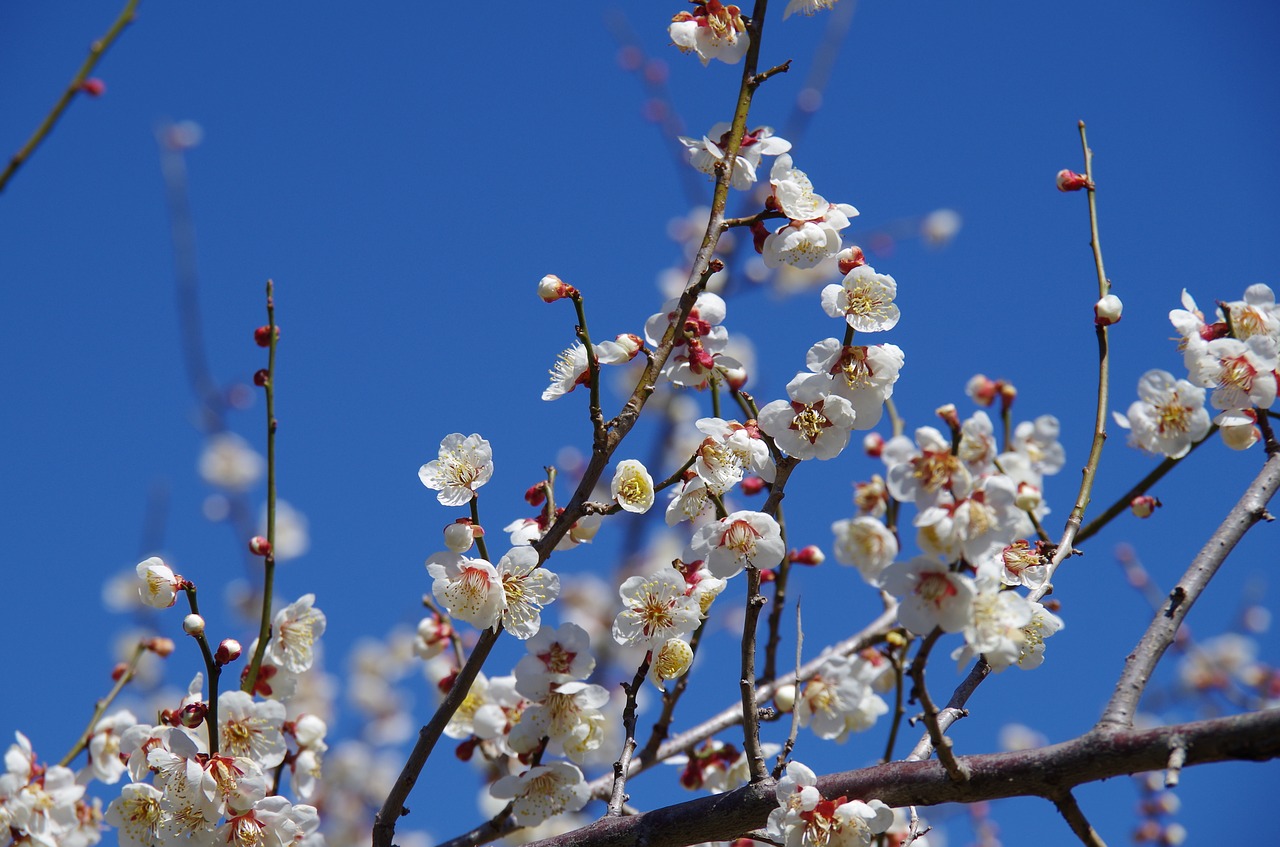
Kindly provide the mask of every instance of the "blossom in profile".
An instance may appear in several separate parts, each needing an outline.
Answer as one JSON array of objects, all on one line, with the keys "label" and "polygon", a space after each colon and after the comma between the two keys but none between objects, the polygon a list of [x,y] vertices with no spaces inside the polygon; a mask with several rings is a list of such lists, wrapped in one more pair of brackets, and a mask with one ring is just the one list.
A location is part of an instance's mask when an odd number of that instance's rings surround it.
[{"label": "blossom in profile", "polygon": [[1166,371],[1155,369],[1147,371],[1140,379],[1138,386],[1139,399],[1131,404],[1125,417],[1114,415],[1117,424],[1130,432],[1129,443],[1147,452],[1173,458],[1180,458],[1188,453],[1193,443],[1205,437],[1210,427],[1209,415],[1204,406],[1205,390],[1184,379],[1176,379]]},{"label": "blossom in profile", "polygon": [[315,641],[324,633],[327,622],[324,613],[313,607],[315,595],[308,593],[278,612],[274,617],[271,641],[267,644],[266,653],[272,661],[292,673],[303,673],[310,668],[314,660]]},{"label": "blossom in profile", "polygon": [[136,573],[141,582],[138,588],[138,594],[144,604],[153,608],[169,608],[175,604],[177,592],[181,589],[183,579],[177,575],[158,557],[151,557],[136,565]]},{"label": "blossom in profile", "polygon": [[[745,132],[733,164],[732,188],[746,191],[758,180],[757,169],[763,155],[777,155],[788,152],[791,148],[790,142],[775,135],[771,127],[763,126]],[[731,125],[727,122],[717,122],[701,140],[682,136],[678,139],[688,151],[690,163],[700,172],[715,176],[716,165],[726,159]]]},{"label": "blossom in profile", "polygon": [[437,498],[443,505],[454,506],[465,505],[473,499],[476,490],[489,481],[493,472],[492,450],[489,442],[477,434],[464,436],[460,433],[454,433],[445,437],[440,444],[438,458],[423,465],[419,471],[419,479],[428,488],[438,491]]},{"label": "blossom in profile", "polygon": [[690,668],[695,654],[691,646],[685,639],[673,638],[668,640],[654,654],[648,677],[659,689],[663,688],[665,682],[683,676]]},{"label": "blossom in profile", "polygon": [[736,64],[745,54],[750,43],[741,11],[737,5],[727,5],[717,0],[709,0],[696,5],[692,11],[682,11],[673,16],[668,32],[674,44],[684,53],[695,52],[705,66],[713,57],[729,64]]},{"label": "blossom in profile", "polygon": [[502,578],[495,567],[486,560],[449,552],[439,552],[426,561],[427,571],[433,578],[432,592],[445,607],[453,618],[465,621],[481,629],[489,628],[499,621],[506,602]]},{"label": "blossom in profile", "polygon": [[637,460],[629,459],[618,462],[611,484],[611,495],[623,510],[634,513],[643,514],[651,508],[654,502],[655,492],[653,479],[642,463]]},{"label": "blossom in profile", "polygon": [[[550,370],[551,382],[541,395],[542,400],[550,401],[571,392],[579,385],[587,384],[589,380],[589,363],[586,348],[582,343],[576,342],[560,354]],[[616,341],[604,341],[592,345],[598,364],[622,364],[631,360],[642,346],[637,336],[625,334],[618,336]]]},{"label": "blossom in profile", "polygon": [[757,231],[757,237],[764,233],[763,241],[757,243],[766,266],[772,268],[789,265],[802,269],[813,268],[825,260],[841,253],[843,245],[840,232],[849,226],[850,218],[857,216],[859,211],[851,205],[830,203],[821,195],[817,194],[808,175],[794,166],[791,155],[784,153],[776,158],[770,174],[772,189],[771,203],[788,218],[788,222],[771,234],[762,228]]},{"label": "blossom in profile", "polygon": [[590,797],[590,790],[581,771],[575,765],[565,762],[554,762],[532,768],[518,775],[508,775],[496,781],[490,788],[490,794],[499,800],[512,800],[512,818],[518,826],[534,826],[557,814],[576,811],[584,807]]},{"label": "blossom in profile", "polygon": [[862,265],[849,272],[840,283],[826,286],[822,291],[821,303],[824,310],[829,316],[845,318],[848,325],[861,332],[872,332],[889,330],[896,326],[900,318],[899,308],[894,302],[896,295],[896,281],[890,275],[878,274],[870,265]]}]

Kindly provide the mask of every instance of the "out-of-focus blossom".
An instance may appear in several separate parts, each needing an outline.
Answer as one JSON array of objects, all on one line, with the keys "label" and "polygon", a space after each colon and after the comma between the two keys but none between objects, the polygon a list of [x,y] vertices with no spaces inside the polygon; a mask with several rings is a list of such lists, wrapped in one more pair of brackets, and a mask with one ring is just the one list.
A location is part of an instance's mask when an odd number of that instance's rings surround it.
[{"label": "out-of-focus blossom", "polygon": [[203,479],[210,484],[231,491],[243,491],[259,480],[265,468],[265,461],[242,437],[230,432],[221,432],[210,437],[199,459],[199,471]]}]

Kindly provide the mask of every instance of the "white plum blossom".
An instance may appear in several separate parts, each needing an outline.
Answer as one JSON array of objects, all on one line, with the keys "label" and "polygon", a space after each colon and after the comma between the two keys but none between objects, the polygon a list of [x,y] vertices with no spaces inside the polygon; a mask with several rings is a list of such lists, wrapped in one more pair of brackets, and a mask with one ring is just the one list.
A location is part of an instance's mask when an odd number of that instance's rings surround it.
[{"label": "white plum blossom", "polygon": [[[773,129],[769,127],[758,127],[745,133],[738,150],[733,167],[732,187],[739,190],[748,190],[757,180],[757,169],[763,155],[777,156],[792,149],[790,142],[773,134]],[[680,136],[679,140],[688,151],[690,162],[700,172],[714,176],[717,164],[725,160],[731,125],[727,122],[718,122],[700,139]]]},{"label": "white plum blossom", "polygon": [[778,447],[797,459],[830,459],[838,455],[848,443],[851,430],[856,421],[854,411],[848,400],[830,392],[831,380],[820,374],[802,373],[793,378],[786,386],[790,400],[775,400],[759,410],[758,422],[761,430],[773,437]]},{"label": "white plum blossom", "polygon": [[976,476],[994,471],[995,467],[994,463],[998,453],[992,422],[984,410],[976,410],[972,416],[964,421],[961,427],[961,435],[956,454],[965,463],[972,475]]},{"label": "white plum blossom", "polygon": [[655,491],[652,477],[642,463],[637,460],[629,459],[618,462],[611,484],[611,496],[623,510],[634,513],[642,514],[648,511],[654,503]]},{"label": "white plum blossom", "polygon": [[163,792],[147,783],[135,782],[124,786],[120,795],[109,804],[104,815],[105,822],[117,830],[116,836],[120,847],[151,847],[158,842],[160,825],[163,814],[161,803]]},{"label": "white plum blossom", "polygon": [[1234,338],[1218,338],[1206,343],[1190,343],[1184,355],[1190,381],[1202,387],[1214,388],[1210,401],[1214,408],[1228,410],[1254,407],[1269,409],[1277,397],[1277,340],[1267,335],[1253,335],[1243,342]]},{"label": "white plum blossom", "polygon": [[325,631],[327,620],[323,612],[313,607],[315,595],[309,593],[277,612],[273,620],[272,637],[266,648],[266,654],[274,663],[295,674],[306,672],[313,664],[315,642]]},{"label": "white plum blossom", "polygon": [[116,784],[127,768],[121,758],[121,742],[124,732],[139,723],[133,713],[127,710],[120,710],[100,720],[95,725],[88,745],[89,759],[88,771],[93,778],[106,784]]},{"label": "white plum blossom", "polygon": [[1028,541],[1018,540],[1007,546],[988,560],[993,564],[989,569],[981,562],[978,566],[980,571],[986,570],[999,578],[1003,584],[1010,586],[1022,586],[1034,591],[1044,584],[1047,577],[1047,563],[1042,555]]},{"label": "white plum blossom", "polygon": [[691,646],[685,639],[673,638],[668,640],[654,653],[648,678],[661,690],[667,680],[676,679],[684,675],[690,668],[695,654]]},{"label": "white plum blossom", "polygon": [[1030,622],[1024,627],[1021,649],[1017,664],[1020,669],[1027,670],[1037,668],[1044,662],[1045,640],[1061,630],[1065,624],[1061,618],[1048,610],[1040,602],[1031,601],[1032,614]]},{"label": "white plum blossom", "polygon": [[889,330],[896,326],[900,318],[900,310],[894,302],[896,295],[896,283],[892,276],[877,273],[870,265],[862,265],[847,273],[841,283],[828,285],[822,290],[821,303],[824,310],[829,316],[844,318],[853,329],[860,332],[872,332]]},{"label": "white plum blossom", "polygon": [[[578,385],[587,383],[589,379],[589,362],[585,346],[579,341],[560,353],[550,372],[552,378],[550,383],[540,398],[548,402],[573,391]],[[620,335],[617,341],[605,341],[593,344],[593,350],[598,364],[624,364],[632,359],[641,346],[636,336]]]},{"label": "white plum blossom", "polygon": [[919,427],[915,433],[915,449],[905,436],[897,436],[886,443],[880,458],[887,464],[886,484],[892,497],[903,502],[914,502],[923,509],[949,494],[955,498],[963,498],[971,491],[973,484],[972,476],[963,462],[951,452],[951,442],[933,427]]},{"label": "white plum blossom", "polygon": [[493,472],[492,450],[489,442],[476,433],[465,437],[460,433],[454,433],[445,437],[440,444],[438,458],[423,465],[419,471],[419,478],[425,487],[438,491],[437,498],[440,503],[449,506],[463,506],[473,499],[476,490],[490,480]]},{"label": "white plum blossom", "polygon": [[265,468],[265,460],[240,436],[231,432],[222,432],[211,435],[202,452],[199,461],[199,471],[202,478],[210,484],[231,491],[238,492],[246,490],[260,478]]},{"label": "white plum blossom", "polygon": [[869,847],[877,835],[886,831],[894,822],[893,811],[881,801],[874,799],[867,803],[858,800],[848,801],[843,797],[826,801],[816,787],[816,774],[801,762],[788,762],[785,774],[774,790],[779,806],[770,813],[766,828],[772,839],[785,847]]},{"label": "white plum blossom", "polygon": [[831,526],[835,539],[835,555],[838,562],[856,567],[864,580],[873,585],[877,585],[881,574],[895,559],[899,551],[899,544],[895,535],[877,518],[866,515],[838,521]]},{"label": "white plum blossom", "polygon": [[232,757],[244,757],[252,759],[265,769],[273,768],[283,761],[288,751],[282,731],[286,710],[284,704],[276,701],[256,701],[246,692],[235,690],[224,692],[218,696],[220,753]]},{"label": "white plum blossom", "polygon": [[136,565],[136,573],[142,583],[138,588],[138,594],[144,604],[153,608],[169,608],[175,604],[177,593],[181,588],[184,579],[176,575],[159,557],[151,557]]},{"label": "white plum blossom", "polygon": [[809,728],[820,738],[841,743],[847,740],[849,733],[863,731],[873,726],[877,718],[889,711],[886,702],[876,694],[870,684],[869,667],[860,657],[834,656],[824,660],[817,672],[806,683],[796,702],[797,715],[800,726]]},{"label": "white plum blossom", "polygon": [[665,521],[669,527],[684,521],[692,521],[706,512],[711,503],[711,496],[714,492],[701,477],[693,476],[674,490],[665,513]]},{"label": "white plum blossom", "polygon": [[806,365],[813,373],[824,373],[831,376],[831,392],[849,400],[855,415],[854,430],[869,430],[878,423],[882,415],[885,401],[891,397],[905,359],[903,351],[892,343],[870,346],[844,346],[834,337],[816,343],[806,354]]},{"label": "white plum blossom", "polygon": [[490,794],[499,800],[512,800],[512,814],[514,822],[521,826],[534,826],[557,814],[576,811],[584,807],[590,797],[590,790],[581,771],[574,765],[564,762],[554,762],[532,768],[519,775],[510,775],[497,780],[490,788]]},{"label": "white plum blossom", "polygon": [[694,470],[713,493],[723,494],[742,480],[748,470],[767,481],[773,481],[775,469],[764,441],[759,436],[758,428],[745,426],[735,421],[727,421],[717,418],[701,418],[695,426],[707,436],[697,448]]},{"label": "white plum blossom", "polygon": [[1042,415],[1031,421],[1025,421],[1018,423],[1014,430],[1012,447],[1014,451],[1027,457],[1034,472],[1043,475],[1052,475],[1060,471],[1065,462],[1065,452],[1059,440],[1060,426],[1058,419],[1052,415]]},{"label": "white plum blossom", "polygon": [[1221,413],[1214,418],[1214,423],[1219,426],[1219,431],[1223,442],[1229,449],[1238,450],[1244,450],[1261,440],[1262,436],[1257,426],[1256,412],[1249,410],[1228,410]]},{"label": "white plum blossom", "polygon": [[[663,377],[674,384],[699,389],[706,387],[715,368],[740,368],[742,363],[724,354],[729,341],[727,329],[720,325],[727,315],[725,301],[716,294],[704,291],[698,295],[692,308],[681,326],[675,328],[674,345],[662,371]],[[664,304],[661,311],[650,316],[645,322],[645,340],[656,348],[679,314],[680,298],[673,298]]]},{"label": "white plum blossom", "polygon": [[898,615],[900,623],[915,634],[926,635],[938,626],[945,632],[958,632],[970,624],[972,603],[976,590],[973,578],[951,571],[947,565],[930,556],[920,556],[904,562],[897,562],[886,568],[882,575],[882,587],[900,600]]},{"label": "white plum blossom", "polygon": [[782,15],[784,20],[792,15],[796,13],[811,16],[820,10],[832,9],[836,0],[790,0]]},{"label": "white plum blossom", "polygon": [[746,510],[733,513],[722,519],[702,525],[694,535],[691,544],[691,560],[701,559],[712,576],[728,580],[747,567],[762,569],[772,568],[780,563],[786,552],[779,525],[773,517],[761,512]]},{"label": "white plum blossom", "polygon": [[1242,300],[1225,303],[1233,337],[1243,341],[1255,335],[1266,335],[1280,342],[1280,310],[1277,306],[1273,290],[1265,284],[1254,284],[1246,289]]},{"label": "white plum blossom", "polygon": [[727,64],[735,64],[743,58],[749,46],[750,38],[739,6],[724,4],[718,0],[708,0],[696,5],[692,12],[682,11],[673,16],[668,32],[674,44],[684,53],[695,52],[705,66],[713,58],[719,59]]},{"label": "white plum blossom", "polygon": [[527,708],[512,728],[507,740],[511,749],[518,753],[528,753],[537,748],[545,737],[573,761],[581,763],[587,755],[603,745],[605,718],[601,708],[609,702],[609,694],[602,686],[571,680],[552,687],[540,702]]},{"label": "white plum blossom", "polygon": [[506,602],[502,579],[495,567],[486,560],[449,552],[439,552],[426,561],[428,574],[433,578],[432,592],[445,607],[453,618],[463,620],[481,629],[493,626],[500,618]]},{"label": "white plum blossom", "polygon": [[1140,377],[1138,385],[1139,400],[1131,404],[1125,418],[1115,414],[1117,424],[1130,431],[1129,443],[1147,452],[1173,458],[1180,458],[1188,453],[1193,443],[1205,437],[1210,427],[1209,415],[1204,406],[1205,390],[1186,380],[1175,379],[1171,373],[1153,368]]},{"label": "white plum blossom", "polygon": [[536,633],[540,626],[540,613],[543,607],[551,602],[559,595],[560,585],[558,576],[544,568],[538,568],[539,556],[536,550],[530,546],[516,546],[501,558],[496,568],[504,596],[501,618],[504,627],[519,639],[528,639]]},{"label": "white plum blossom", "polygon": [[984,655],[993,670],[999,672],[1017,662],[1021,654],[1025,637],[1024,628],[1031,623],[1033,610],[1029,601],[1016,591],[1003,590],[1000,582],[989,577],[976,581],[977,591],[971,604],[971,620],[962,630],[969,653]]},{"label": "white plum blossom", "polygon": [[590,652],[590,637],[583,628],[573,623],[565,623],[557,629],[543,627],[525,643],[528,654],[520,659],[515,668],[516,690],[531,701],[543,700],[552,687],[561,683],[587,679],[595,668],[595,659]]},{"label": "white plum blossom", "polygon": [[761,249],[765,266],[772,268],[789,265],[802,269],[813,268],[826,259],[836,256],[842,249],[841,231],[849,226],[850,218],[858,215],[857,209],[848,204],[832,204],[815,192],[812,183],[806,173],[794,167],[791,156],[784,153],[776,158],[770,174],[774,204],[788,219],[787,223],[764,239]]},{"label": "white plum blossom", "polygon": [[616,617],[612,627],[613,638],[620,644],[650,647],[658,647],[671,638],[685,638],[696,629],[701,619],[701,611],[696,600],[686,596],[686,582],[678,571],[672,568],[665,568],[649,576],[632,576],[625,581],[618,591],[625,607]]}]

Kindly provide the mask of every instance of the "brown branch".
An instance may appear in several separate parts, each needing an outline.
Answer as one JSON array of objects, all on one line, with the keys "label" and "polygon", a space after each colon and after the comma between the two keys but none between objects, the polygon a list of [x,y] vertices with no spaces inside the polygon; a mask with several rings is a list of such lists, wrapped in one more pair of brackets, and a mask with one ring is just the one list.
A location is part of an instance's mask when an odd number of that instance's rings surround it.
[{"label": "brown branch", "polygon": [[749,767],[751,782],[763,781],[768,775],[759,736],[759,716],[756,696],[755,671],[756,634],[760,608],[765,601],[759,590],[761,582],[760,571],[754,567],[747,567],[747,599],[741,644],[741,663],[740,690],[743,725],[744,752]]},{"label": "brown branch", "polygon": [[4,190],[12,177],[50,133],[75,96],[83,91],[83,85],[106,52],[115,42],[123,31],[136,18],[136,10],[139,0],[128,0],[115,21],[105,34],[91,44],[89,54],[73,78],[49,112],[25,144],[11,158],[5,169],[0,175],[0,193]]},{"label": "brown branch", "polygon": [[625,790],[630,764],[636,745],[635,733],[636,723],[637,696],[649,669],[652,651],[648,651],[645,655],[631,683],[623,683],[626,701],[623,713],[623,721],[625,732],[625,741],[619,758],[614,764],[614,781],[607,814],[611,816],[619,816],[623,814],[623,806],[628,798]]},{"label": "brown branch", "polygon": [[[909,673],[913,682],[913,697],[920,703],[929,738],[940,760],[952,781],[961,782],[968,778],[967,768],[958,762],[951,748],[951,739],[945,736],[945,731],[939,723],[939,712],[928,692],[925,679],[925,667],[932,648],[943,633],[940,628],[936,628],[924,639],[911,663]],[[957,718],[963,714],[963,710],[959,710]]]},{"label": "brown branch", "polygon": [[1280,486],[1280,454],[1270,456],[1259,474],[1195,558],[1169,595],[1164,607],[1157,613],[1136,647],[1129,655],[1111,698],[1103,712],[1099,725],[1130,726],[1140,698],[1158,661],[1172,643],[1184,618],[1231,551],[1249,529],[1261,520],[1270,518],[1265,508]]},{"label": "brown branch", "polygon": [[[932,805],[950,802],[968,803],[1018,796],[1056,797],[1076,786],[1122,775],[1160,769],[1167,761],[1171,737],[1182,736],[1187,748],[1186,767],[1224,761],[1266,761],[1280,756],[1280,710],[1270,710],[1152,729],[1094,730],[1066,743],[1026,751],[960,757],[972,774],[966,782],[953,782],[937,761],[896,762],[820,777],[818,787],[824,797],[877,798],[891,806]],[[574,832],[532,843],[529,847],[674,847],[692,843],[729,840],[761,826],[777,804],[772,780],[628,817],[607,817]]]},{"label": "brown branch", "polygon": [[[651,735],[636,758],[647,764],[653,763],[661,745],[668,737],[676,706],[687,688],[691,674],[687,672],[678,678],[670,691],[664,689],[662,709],[658,718],[653,725]],[[689,640],[690,648],[696,658],[707,620],[705,617]]]},{"label": "brown branch", "polygon": [[1063,791],[1061,794],[1050,798],[1072,830],[1086,847],[1106,847],[1105,842],[1089,823],[1074,797],[1070,791]]}]

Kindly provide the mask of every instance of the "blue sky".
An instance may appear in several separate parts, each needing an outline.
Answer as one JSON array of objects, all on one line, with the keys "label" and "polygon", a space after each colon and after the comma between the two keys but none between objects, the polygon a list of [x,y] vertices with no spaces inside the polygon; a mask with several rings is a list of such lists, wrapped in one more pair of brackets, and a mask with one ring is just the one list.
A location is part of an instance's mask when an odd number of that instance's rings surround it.
[{"label": "blue sky", "polygon": [[[654,278],[681,258],[665,229],[711,186],[676,168],[639,77],[618,63],[620,26],[666,76],[673,109],[693,136],[730,116],[739,70],[678,54],[663,23],[679,7],[511,4],[487,11],[389,3],[374,13],[331,2],[243,7],[144,2],[138,20],[98,68],[107,94],[79,100],[0,198],[0,368],[4,596],[0,734],[23,730],[47,759],[59,758],[108,684],[112,636],[132,621],[102,608],[102,582],[158,551],[200,585],[213,631],[250,637],[216,598],[246,570],[237,542],[203,517],[193,396],[183,372],[168,218],[153,129],[166,119],[198,121],[205,140],[187,157],[210,369],[223,386],[246,382],[264,360],[250,333],[263,320],[263,282],[275,279],[282,336],[278,383],[280,493],[310,518],[311,552],[281,567],[281,598],[314,592],[330,620],[326,641],[332,671],[355,639],[416,621],[440,527],[455,517],[422,488],[414,473],[448,432],[480,432],[493,443],[498,468],[483,502],[493,528],[527,513],[520,496],[563,446],[588,444],[583,397],[541,403],[546,368],[572,339],[572,310],[535,299],[536,279],[552,271],[584,290],[595,335],[636,332],[662,302]],[[978,370],[1016,383],[1020,418],[1058,414],[1069,463],[1049,488],[1052,528],[1067,514],[1090,437],[1095,359],[1089,309],[1096,298],[1084,198],[1052,189],[1057,169],[1082,166],[1076,120],[1089,122],[1107,270],[1127,309],[1113,337],[1113,409],[1124,411],[1144,370],[1181,368],[1166,316],[1185,286],[1206,306],[1273,279],[1280,59],[1271,42],[1280,14],[1271,3],[1070,4],[861,2],[833,67],[831,84],[792,154],[823,195],[862,211],[846,234],[899,283],[903,322],[884,338],[907,351],[896,398],[911,428],[946,401],[970,411],[962,386]],[[1129,540],[1164,586],[1172,582],[1262,462],[1210,443],[1156,491],[1166,505],[1150,522],[1125,521],[1094,541],[1058,583],[1067,623],[1042,670],[989,680],[955,734],[962,752],[991,750],[999,726],[1015,719],[1062,741],[1090,726],[1148,615],[1113,563],[1113,545]],[[111,19],[116,5],[12,1],[0,7],[0,147],[16,151]],[[770,288],[748,288],[730,299],[728,327],[755,343],[760,364],[750,386],[762,403],[779,396],[812,342],[838,332],[812,291],[785,299]],[[800,468],[786,504],[793,542],[830,546],[829,523],[852,514],[849,483],[880,469],[854,453]],[[780,20],[775,2],[761,62],[794,61],[758,93],[751,123],[785,129],[829,18]],[[1256,806],[1280,784],[1273,766],[1243,765],[1188,773],[1180,818],[1199,840],[1221,825],[1221,806]],[[1274,527],[1258,526],[1190,620],[1206,637],[1232,626],[1249,590],[1273,602]],[[800,584],[812,644],[878,602],[832,561]],[[1007,843],[1074,843],[1046,803],[1029,800],[995,806]],[[1126,779],[1084,790],[1080,802],[1112,843],[1125,841],[1135,795]],[[1098,510],[1151,467],[1113,428],[1094,500]],[[810,740],[800,759],[829,770],[873,761],[883,741],[878,732],[830,752]],[[620,526],[552,564],[607,574],[619,559]],[[445,838],[478,821],[471,788],[454,783],[431,824]],[[941,207],[959,211],[964,228],[943,250],[908,236],[921,216]],[[261,404],[230,414],[230,428],[261,445]],[[150,496],[167,491],[163,536],[145,541]],[[687,703],[689,721],[732,700],[731,690],[711,690]],[[192,644],[180,642],[171,677],[182,685],[199,664]],[[631,793],[646,806],[678,795],[652,777]],[[506,643],[488,670],[504,673],[519,649]],[[632,455],[649,456],[651,432],[639,429]],[[944,662],[931,674],[941,694],[953,679]],[[1276,659],[1276,637],[1265,635],[1262,657]],[[178,637],[173,614],[153,621]]]}]

